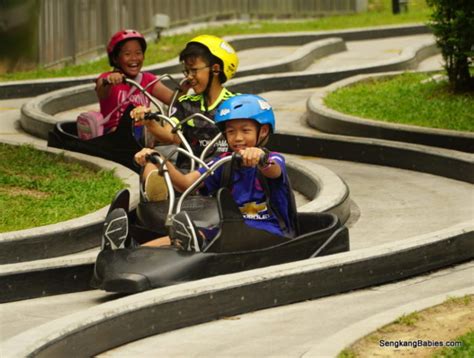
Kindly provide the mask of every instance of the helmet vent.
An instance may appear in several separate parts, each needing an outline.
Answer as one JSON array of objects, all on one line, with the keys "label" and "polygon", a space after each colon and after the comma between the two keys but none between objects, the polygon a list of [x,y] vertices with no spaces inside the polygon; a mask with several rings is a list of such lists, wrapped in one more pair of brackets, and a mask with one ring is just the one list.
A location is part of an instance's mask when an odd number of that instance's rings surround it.
[{"label": "helmet vent", "polygon": [[233,108],[236,109],[237,109],[243,106],[243,104],[238,104]]}]

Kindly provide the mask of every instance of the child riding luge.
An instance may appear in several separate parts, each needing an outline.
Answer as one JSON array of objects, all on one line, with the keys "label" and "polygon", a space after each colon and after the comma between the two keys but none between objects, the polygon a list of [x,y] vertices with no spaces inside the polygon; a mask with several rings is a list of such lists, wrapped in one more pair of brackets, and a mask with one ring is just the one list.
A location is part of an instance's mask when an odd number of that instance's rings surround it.
[{"label": "child riding luge", "polygon": [[[231,172],[230,185],[232,196],[243,216],[245,224],[257,229],[263,230],[278,236],[293,237],[295,229],[291,211],[291,191],[286,171],[285,159],[282,155],[274,152],[270,153],[263,147],[276,126],[272,108],[267,101],[256,95],[237,95],[225,101],[218,107],[215,119],[216,123],[225,136],[231,151],[239,153],[242,158],[242,167]],[[186,174],[179,171],[172,163],[167,163],[168,172],[175,187],[179,191],[183,191],[192,185],[206,171],[205,167]],[[201,190],[203,194],[211,194],[216,192],[223,184],[224,169],[221,165],[214,174],[205,179],[204,184]],[[135,155],[135,161],[142,166],[147,164],[147,157],[155,152],[149,148],[144,148]],[[159,246],[171,244],[171,240],[167,237],[154,240],[144,244],[148,246]],[[204,246],[212,240],[212,236],[216,232],[199,230],[203,238]],[[227,152],[216,157],[209,164],[233,153]],[[261,164],[262,155],[265,159],[265,163]],[[117,246],[124,245],[120,241]]]},{"label": "child riding luge", "polygon": [[100,111],[105,119],[109,115],[109,119],[104,125],[105,133],[115,130],[124,111],[131,103],[135,106],[150,106],[150,100],[136,88],[128,84],[123,82],[124,78],[128,78],[136,81],[152,95],[165,104],[170,104],[173,96],[173,92],[158,80],[157,76],[149,72],[141,72],[145,56],[147,45],[146,41],[143,35],[137,31],[129,29],[116,32],[111,38],[107,46],[107,50],[109,63],[113,70],[108,72],[103,73],[96,79],[96,92],[99,99],[100,107]]},{"label": "child riding luge", "polygon": [[[238,58],[234,49],[225,41],[218,37],[210,35],[200,35],[188,42],[180,54],[179,59],[184,65],[183,73],[195,93],[181,96],[176,103],[173,119],[176,123],[196,113],[201,113],[212,120],[220,103],[235,95],[222,85],[234,76],[238,66]],[[195,155],[200,156],[204,148],[219,132],[212,124],[198,119],[192,119],[180,126],[184,136],[189,143]],[[149,108],[139,107],[132,111],[131,116],[141,123],[145,124],[148,130],[163,144],[180,144],[180,139],[172,130],[172,126],[166,123],[162,125],[155,121],[143,121],[145,113],[151,112]],[[214,146],[214,152],[209,155],[227,151],[227,145],[225,140],[221,140]],[[187,158],[178,154],[177,166],[181,168],[188,168]],[[143,178],[147,178],[150,172],[157,168],[152,165],[147,165],[144,169]]]}]

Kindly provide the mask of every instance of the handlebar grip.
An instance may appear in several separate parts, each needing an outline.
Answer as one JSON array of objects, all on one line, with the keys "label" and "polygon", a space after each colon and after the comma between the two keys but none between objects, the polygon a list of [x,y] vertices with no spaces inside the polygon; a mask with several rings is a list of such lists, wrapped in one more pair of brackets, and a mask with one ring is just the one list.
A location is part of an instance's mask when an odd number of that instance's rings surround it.
[{"label": "handlebar grip", "polygon": [[155,157],[158,156],[159,156],[159,154],[155,152],[156,153],[149,154],[145,156],[145,159],[150,162],[154,164],[159,164],[159,162],[157,158]]},{"label": "handlebar grip", "polygon": [[269,160],[269,153],[270,152],[266,151],[260,157],[258,165],[261,167],[263,167],[267,165]]},{"label": "handlebar grip", "polygon": [[[102,77],[103,85],[106,86],[111,85],[111,83],[105,76],[103,79]],[[126,75],[125,77],[122,73],[122,83],[126,83]]]},{"label": "handlebar grip", "polygon": [[233,156],[233,161],[238,164],[242,164],[243,160],[243,158],[241,154],[234,152],[232,156]]},{"label": "handlebar grip", "polygon": [[[258,165],[261,167],[263,167],[268,164],[269,156],[269,152],[266,151],[265,153],[261,155],[259,160]],[[233,161],[238,164],[242,164],[243,160],[243,157],[238,153],[233,153]]]},{"label": "handlebar grip", "polygon": [[148,112],[150,113],[145,113],[144,116],[144,120],[154,120],[159,119],[158,114],[153,112]]}]

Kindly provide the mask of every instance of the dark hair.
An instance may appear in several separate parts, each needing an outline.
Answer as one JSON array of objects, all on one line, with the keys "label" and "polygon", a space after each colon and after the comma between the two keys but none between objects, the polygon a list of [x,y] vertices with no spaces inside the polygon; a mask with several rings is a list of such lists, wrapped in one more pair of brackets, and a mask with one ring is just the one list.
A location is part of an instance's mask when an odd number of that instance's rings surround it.
[{"label": "dark hair", "polygon": [[137,40],[139,43],[141,47],[143,54],[147,51],[146,50],[147,46],[145,41],[139,38],[131,38],[120,42],[115,46],[111,55],[109,58],[109,64],[113,67],[117,67],[117,65],[114,60],[118,57],[121,50],[125,43],[132,40]]},{"label": "dark hair", "polygon": [[220,83],[223,83],[227,80],[223,71],[223,64],[222,60],[212,54],[209,49],[205,46],[197,42],[189,42],[179,55],[179,61],[183,62],[189,59],[195,59],[199,57],[203,59],[209,67],[215,64],[219,64],[221,70],[219,74],[219,79]]}]

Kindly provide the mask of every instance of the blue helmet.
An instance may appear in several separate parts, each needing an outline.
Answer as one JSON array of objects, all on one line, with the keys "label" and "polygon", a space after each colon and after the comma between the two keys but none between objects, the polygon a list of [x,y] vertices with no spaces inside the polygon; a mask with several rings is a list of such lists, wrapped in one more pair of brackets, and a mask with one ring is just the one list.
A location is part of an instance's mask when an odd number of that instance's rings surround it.
[{"label": "blue helmet", "polygon": [[273,110],[270,104],[260,96],[248,94],[243,94],[234,96],[221,103],[217,109],[214,120],[221,130],[223,130],[223,124],[227,121],[238,119],[250,119],[256,121],[261,125],[268,124],[270,128],[270,132],[273,133],[275,129],[275,118]]}]

